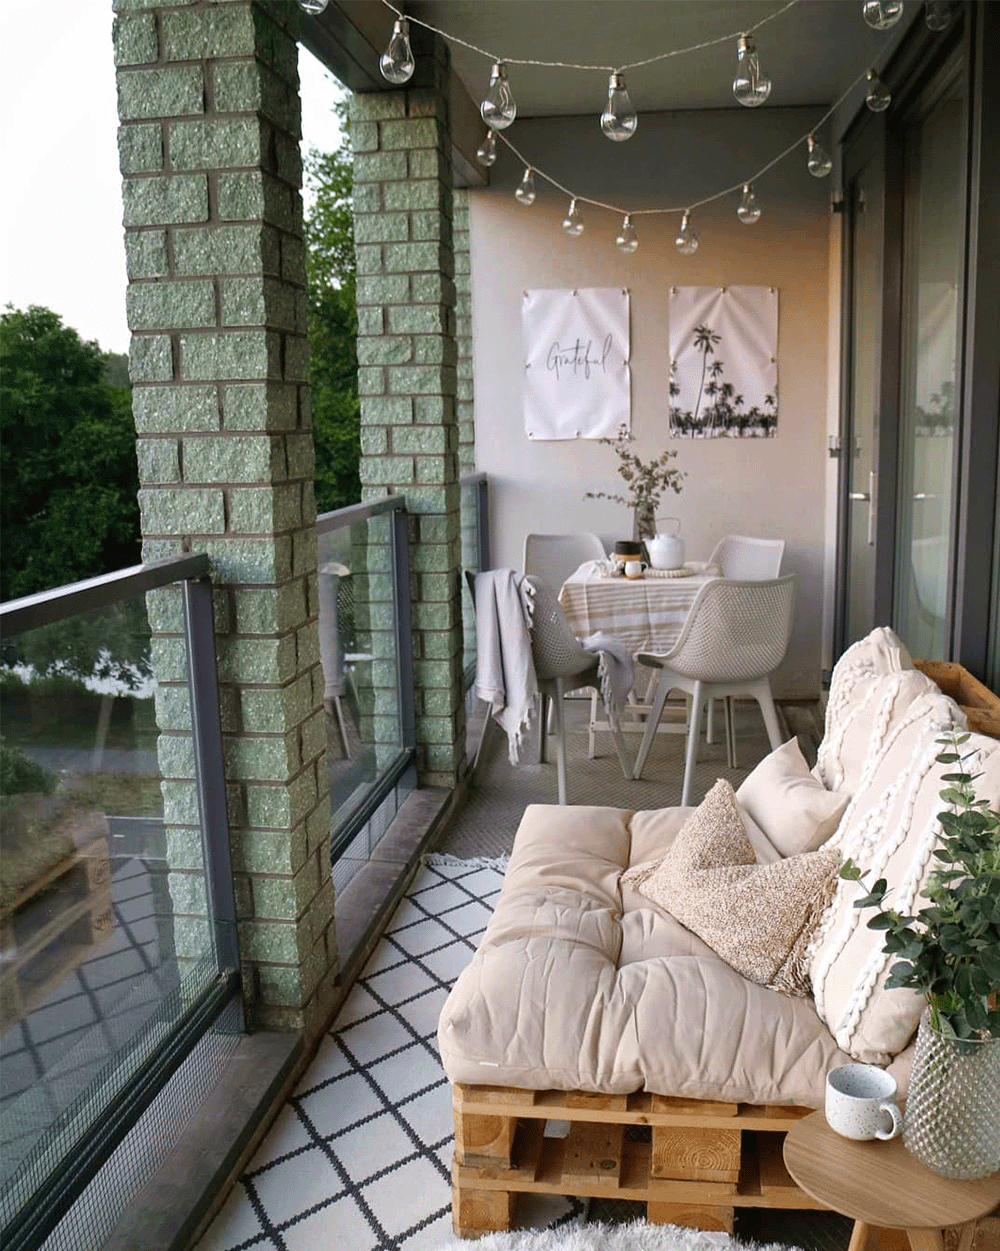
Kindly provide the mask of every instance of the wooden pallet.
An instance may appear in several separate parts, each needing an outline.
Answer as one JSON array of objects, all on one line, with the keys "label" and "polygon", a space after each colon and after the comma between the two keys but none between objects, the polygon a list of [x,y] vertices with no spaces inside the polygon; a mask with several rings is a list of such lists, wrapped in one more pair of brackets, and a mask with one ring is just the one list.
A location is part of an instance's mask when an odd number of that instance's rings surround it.
[{"label": "wooden pallet", "polygon": [[100,837],[75,851],[21,891],[0,920],[0,945],[4,961],[0,974],[0,1028],[23,1018],[36,1006],[115,929],[110,887],[111,879],[107,837]]},{"label": "wooden pallet", "polygon": [[952,662],[914,659],[914,666],[937,684],[943,693],[954,699],[966,715],[969,729],[996,738],[1000,738],[1000,697],[982,684],[962,665]]},{"label": "wooden pallet", "polygon": [[[521,1192],[645,1201],[648,1221],[732,1232],[735,1207],[826,1209],[796,1186],[783,1165],[782,1144],[785,1132],[812,1109],[669,1098],[644,1092],[610,1095],[454,1084],[455,1145],[453,1168],[453,1226],[458,1237],[471,1238],[510,1227],[515,1196]],[[566,1138],[545,1137],[545,1124],[548,1119],[571,1122]],[[624,1136],[627,1126],[650,1127],[648,1142]]]}]

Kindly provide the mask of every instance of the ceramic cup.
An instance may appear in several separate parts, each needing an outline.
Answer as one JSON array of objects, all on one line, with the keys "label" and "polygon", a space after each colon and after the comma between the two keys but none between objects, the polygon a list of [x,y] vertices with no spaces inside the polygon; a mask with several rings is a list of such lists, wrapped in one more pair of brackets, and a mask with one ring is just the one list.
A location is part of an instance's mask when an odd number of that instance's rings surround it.
[{"label": "ceramic cup", "polygon": [[638,560],[630,560],[625,563],[624,570],[625,576],[632,579],[641,578],[646,567],[645,562]]},{"label": "ceramic cup", "polygon": [[826,1120],[833,1130],[844,1137],[857,1140],[892,1139],[900,1134],[902,1126],[902,1114],[894,1099],[897,1089],[896,1081],[888,1072],[873,1065],[857,1063],[849,1063],[831,1070],[826,1078],[825,1110]]}]

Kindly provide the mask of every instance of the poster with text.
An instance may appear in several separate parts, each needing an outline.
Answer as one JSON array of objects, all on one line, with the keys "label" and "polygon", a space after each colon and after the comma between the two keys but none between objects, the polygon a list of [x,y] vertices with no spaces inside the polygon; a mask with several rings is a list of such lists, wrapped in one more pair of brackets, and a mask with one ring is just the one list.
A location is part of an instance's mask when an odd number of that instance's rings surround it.
[{"label": "poster with text", "polygon": [[523,293],[522,326],[525,367],[524,404],[525,429],[529,439],[538,440],[616,437],[622,428],[630,431],[629,291],[619,288],[595,288],[573,290],[539,289]]},{"label": "poster with text", "polygon": [[679,437],[718,438],[775,437],[777,424],[778,400],[777,350],[778,334],[778,289],[758,286],[701,287],[671,287],[669,310],[670,369],[670,417],[672,434]]}]

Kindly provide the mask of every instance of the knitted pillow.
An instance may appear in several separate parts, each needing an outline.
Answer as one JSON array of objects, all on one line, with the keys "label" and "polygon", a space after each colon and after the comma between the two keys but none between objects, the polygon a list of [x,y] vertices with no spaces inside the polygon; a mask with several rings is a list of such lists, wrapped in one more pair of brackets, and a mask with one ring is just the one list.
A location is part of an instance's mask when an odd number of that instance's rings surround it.
[{"label": "knitted pillow", "polygon": [[729,782],[720,778],[683,825],[661,861],[629,869],[621,878],[689,928],[744,977],[753,982],[799,996],[810,994],[805,947],[834,890],[839,857],[833,852],[822,850],[758,865]]},{"label": "knitted pillow", "polygon": [[737,801],[763,831],[773,846],[785,857],[818,849],[836,830],[850,797],[847,793],[827,790],[810,772],[797,741],[793,738],[765,757],[743,782],[736,793]]}]

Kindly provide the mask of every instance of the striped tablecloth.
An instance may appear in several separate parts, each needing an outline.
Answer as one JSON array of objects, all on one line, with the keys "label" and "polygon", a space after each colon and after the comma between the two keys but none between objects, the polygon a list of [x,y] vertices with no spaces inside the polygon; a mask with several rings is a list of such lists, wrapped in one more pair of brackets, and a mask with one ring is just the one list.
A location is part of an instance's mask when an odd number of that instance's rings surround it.
[{"label": "striped tablecloth", "polygon": [[677,640],[689,610],[700,588],[712,578],[718,576],[718,571],[698,572],[687,577],[663,577],[647,576],[634,580],[607,574],[601,562],[589,561],[580,566],[564,583],[559,594],[559,600],[572,630],[581,639],[601,630],[618,639],[634,655],[639,652],[666,653]]}]

